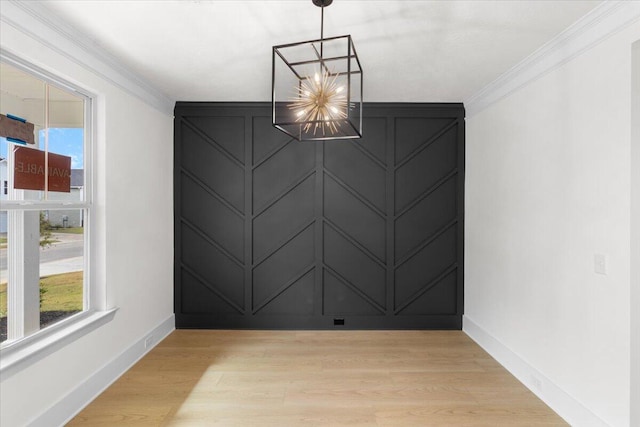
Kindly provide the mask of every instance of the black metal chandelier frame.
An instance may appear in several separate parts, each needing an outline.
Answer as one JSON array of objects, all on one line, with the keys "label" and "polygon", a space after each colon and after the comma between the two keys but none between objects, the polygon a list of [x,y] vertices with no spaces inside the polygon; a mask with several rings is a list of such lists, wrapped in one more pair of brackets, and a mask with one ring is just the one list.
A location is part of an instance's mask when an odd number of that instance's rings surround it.
[{"label": "black metal chandelier frame", "polygon": [[[324,8],[333,2],[330,0],[312,0],[315,5],[321,8],[321,34],[320,39],[310,40],[273,46],[272,53],[272,120],[273,126],[294,138],[300,141],[316,141],[342,139],[356,139],[362,137],[362,105],[363,71],[351,35],[347,35],[324,38]],[[336,79],[343,77],[345,82],[346,92],[346,109],[342,118],[327,118],[301,121],[294,116],[290,110],[291,98],[287,101],[277,99],[277,71],[276,66],[278,58],[295,77],[297,84],[296,93],[301,93],[304,84],[311,79],[310,75],[301,73],[299,68],[313,66],[323,73],[325,78]],[[292,60],[287,58],[287,50],[295,49],[306,45],[310,46],[313,52],[312,57],[304,60]],[[330,66],[341,62],[346,63],[346,67],[341,71],[332,71]],[[325,46],[340,44],[340,49],[333,48],[330,56],[325,56]],[[325,126],[340,131],[326,132]],[[305,127],[314,129],[314,131],[304,131]],[[317,132],[318,127],[322,127],[322,132]]]}]

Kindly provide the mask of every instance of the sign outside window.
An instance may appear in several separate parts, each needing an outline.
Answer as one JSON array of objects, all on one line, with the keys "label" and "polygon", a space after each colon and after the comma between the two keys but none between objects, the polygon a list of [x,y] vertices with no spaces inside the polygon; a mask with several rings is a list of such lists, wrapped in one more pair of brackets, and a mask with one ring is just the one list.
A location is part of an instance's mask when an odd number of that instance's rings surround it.
[{"label": "sign outside window", "polygon": [[[45,190],[57,192],[70,192],[71,170],[71,157],[61,155],[52,153],[46,153],[40,150],[23,147],[14,147],[14,189],[37,190]],[[45,170],[48,170],[48,188],[45,188]]]}]

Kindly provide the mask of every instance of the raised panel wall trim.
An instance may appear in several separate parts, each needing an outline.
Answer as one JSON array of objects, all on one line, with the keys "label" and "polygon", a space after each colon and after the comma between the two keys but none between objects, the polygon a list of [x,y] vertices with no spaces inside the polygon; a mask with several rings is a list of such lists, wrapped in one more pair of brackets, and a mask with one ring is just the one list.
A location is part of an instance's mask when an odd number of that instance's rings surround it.
[{"label": "raised panel wall trim", "polygon": [[[463,312],[464,184],[464,106],[458,103],[407,104],[401,103],[365,103],[363,120],[377,133],[367,135],[366,125],[363,140],[339,142],[348,146],[329,146],[338,142],[300,143],[289,139],[270,125],[271,103],[177,102],[174,112],[175,298],[176,327],[181,328],[281,329],[461,329]],[[207,230],[206,241],[218,249],[235,248],[234,264],[211,265],[211,254],[195,251],[200,243],[182,238],[184,218],[194,216],[180,209],[198,209],[198,205],[214,207],[195,216]],[[449,267],[437,272],[438,262],[419,262],[405,267],[401,277],[411,280],[401,289],[403,301],[396,301],[396,272],[405,262],[451,228]],[[208,277],[196,278],[214,293],[233,295],[236,313],[213,302],[200,304],[196,298],[208,298],[193,280],[181,277],[184,253],[197,262]],[[212,202],[221,199],[218,189],[234,203],[223,203],[234,215],[228,216]],[[195,193],[181,181],[191,179],[206,191]],[[234,165],[231,176],[206,165]],[[182,301],[189,301],[190,310],[205,308],[206,313],[182,311]],[[399,135],[404,139],[398,153],[403,158],[396,159],[396,139]],[[188,134],[198,138],[206,143],[189,143]],[[445,201],[449,211],[440,210],[436,204]],[[181,192],[185,189],[190,197],[184,205]],[[438,257],[436,247],[423,255]],[[328,229],[336,232],[324,243]],[[209,180],[201,181],[191,168]],[[447,198],[429,196],[436,191]],[[433,164],[433,172],[422,173]],[[432,157],[443,155],[442,163]],[[456,167],[445,171],[443,164]],[[306,144],[307,149],[290,144]],[[411,133],[424,125],[419,134]],[[200,196],[210,201],[198,202]],[[397,223],[408,212],[409,217]]]},{"label": "raised panel wall trim", "polygon": [[378,303],[371,298],[365,293],[360,290],[357,286],[352,283],[338,272],[326,264],[323,264],[323,268],[332,275],[339,281],[344,285],[357,294],[373,307],[381,313],[386,313],[385,307],[380,306]]},{"label": "raised panel wall trim", "polygon": [[408,307],[410,304],[423,295],[432,288],[437,285],[445,278],[457,269],[457,262],[448,267],[436,277],[423,286],[409,298],[405,301],[404,301],[395,308],[395,314],[398,314]]},{"label": "raised panel wall trim", "polygon": [[382,169],[386,171],[386,164],[379,159],[365,148],[359,144],[352,142],[350,143],[358,150],[366,156],[378,166]]},{"label": "raised panel wall trim", "polygon": [[221,203],[238,216],[239,218],[244,219],[244,214],[236,208],[214,190],[192,173],[182,168],[180,171],[213,197],[217,199]]},{"label": "raised panel wall trim", "polygon": [[355,239],[344,230],[327,218],[326,217],[322,219],[324,223],[356,247],[363,253],[373,261],[381,266],[385,266],[386,265],[385,261],[381,259]]},{"label": "raised panel wall trim", "polygon": [[264,256],[258,259],[252,264],[252,269],[257,267],[268,259],[276,252],[293,240],[314,224],[317,220],[312,219],[301,226],[292,233],[292,234],[281,241],[275,243],[268,251]]},{"label": "raised panel wall trim", "polygon": [[395,160],[395,137],[396,133],[395,122],[395,117],[389,113],[385,118],[386,124],[386,165],[389,165],[386,170],[386,233],[388,237],[386,243],[387,244],[386,251],[387,256],[386,261],[386,269],[387,299],[386,303],[387,311],[387,317],[394,318],[395,314],[393,309],[396,296],[395,293],[395,230],[395,210],[395,167],[393,167]]},{"label": "raised panel wall trim", "polygon": [[254,305],[253,309],[253,314],[257,313],[268,304],[275,299],[291,286],[314,269],[316,265],[312,264],[305,267],[299,272],[297,273],[290,279],[274,292],[271,296],[260,302]]},{"label": "raised panel wall trim", "polygon": [[[281,315],[225,316],[213,314],[176,314],[176,327],[180,329],[244,329],[267,330],[435,330],[462,330],[462,317],[458,315],[389,316],[325,316],[321,315],[305,316],[291,316]],[[338,326],[334,325],[334,318],[344,319],[344,325]]]},{"label": "raised panel wall trim", "polygon": [[285,196],[289,193],[295,189],[315,173],[315,170],[310,170],[297,179],[295,180],[279,193],[270,200],[264,203],[257,211],[253,213],[253,218],[259,216],[270,208],[279,201]]},{"label": "raised panel wall trim", "polygon": [[254,138],[253,129],[253,115],[246,111],[244,123],[245,127],[244,136],[244,153],[245,157],[244,162],[245,167],[244,182],[244,210],[247,214],[244,223],[244,260],[246,265],[252,268],[244,268],[244,305],[246,309],[245,313],[250,315],[253,300],[252,293],[252,286],[254,275],[254,267],[252,262],[254,257],[253,238],[252,232],[254,216],[251,214],[254,210],[252,189],[253,183],[252,179],[253,171],[252,167]]},{"label": "raised panel wall trim", "polygon": [[186,219],[182,218],[180,223],[187,227],[222,253],[230,260],[236,263],[239,267],[243,267],[244,265],[243,261],[239,259],[220,244],[214,240],[209,237],[204,231],[200,229],[195,225]]},{"label": "raised panel wall trim", "polygon": [[398,170],[407,163],[420,153],[428,148],[435,142],[449,131],[458,126],[459,124],[455,119],[449,124],[447,125],[435,134],[428,139],[422,142],[421,144],[406,155],[395,165],[395,169]]},{"label": "raised panel wall trim", "polygon": [[241,313],[244,311],[242,307],[239,306],[230,299],[226,297],[223,293],[217,290],[216,287],[205,278],[203,277],[186,264],[182,264],[180,267],[182,272],[186,272],[195,279],[203,286],[222,300],[237,311]]},{"label": "raised panel wall trim", "polygon": [[232,154],[229,151],[207,135],[195,125],[187,119],[183,118],[182,123],[189,128],[215,149],[221,153],[230,161],[240,167],[244,166],[242,162],[241,162]]},{"label": "raised panel wall trim", "polygon": [[365,205],[372,211],[382,218],[384,219],[386,215],[384,211],[379,208],[373,203],[364,196],[358,192],[348,184],[336,175],[329,170],[325,168],[324,171],[325,175],[329,177],[340,186]]},{"label": "raised panel wall trim", "polygon": [[290,144],[294,143],[295,139],[289,139],[288,141],[282,144],[277,146],[270,151],[265,154],[259,159],[254,161],[252,168],[255,169],[259,167],[264,163],[266,162]]},{"label": "raised panel wall trim", "polygon": [[456,314],[462,318],[464,314],[464,227],[465,174],[465,122],[464,117],[458,117],[458,122],[457,141],[458,149],[457,153],[458,157],[457,180],[457,209],[458,213],[457,220],[457,262],[459,267],[457,270],[457,301],[456,305],[457,309]]},{"label": "raised panel wall trim", "polygon": [[410,210],[436,190],[450,179],[456,176],[458,172],[457,168],[456,168],[441,178],[435,183],[412,201],[410,202],[404,207],[395,215],[395,219],[397,219],[404,215],[406,212]]},{"label": "raised panel wall trim", "polygon": [[409,250],[408,252],[395,262],[394,266],[397,268],[401,266],[413,257],[419,252],[447,231],[452,227],[458,224],[458,219],[453,219],[435,232],[426,239],[414,247]]}]

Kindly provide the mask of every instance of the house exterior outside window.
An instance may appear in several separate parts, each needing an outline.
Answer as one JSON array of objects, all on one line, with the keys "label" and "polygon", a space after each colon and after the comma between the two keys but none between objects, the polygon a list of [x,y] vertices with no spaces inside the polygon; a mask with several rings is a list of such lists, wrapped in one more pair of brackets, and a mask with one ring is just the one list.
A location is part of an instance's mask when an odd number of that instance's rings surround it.
[{"label": "house exterior outside window", "polygon": [[[89,261],[88,252],[91,221],[91,192],[87,185],[91,167],[91,122],[92,98],[69,84],[35,71],[27,64],[4,60],[0,65],[0,111],[5,121],[7,117],[33,127],[33,142],[17,140],[4,127],[0,136],[0,180],[3,184],[0,200],[0,346],[3,351],[30,339],[52,326],[61,324],[92,309],[89,288]],[[63,166],[57,164],[61,158]],[[59,181],[67,184],[58,186]]]}]

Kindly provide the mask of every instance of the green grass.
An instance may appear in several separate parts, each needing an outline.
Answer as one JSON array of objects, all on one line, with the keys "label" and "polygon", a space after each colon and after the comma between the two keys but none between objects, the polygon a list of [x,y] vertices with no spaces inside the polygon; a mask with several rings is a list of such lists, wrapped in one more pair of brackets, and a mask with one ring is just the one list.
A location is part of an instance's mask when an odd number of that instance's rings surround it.
[{"label": "green grass", "polygon": [[0,317],[4,317],[7,316],[7,284],[5,283],[0,283]]},{"label": "green grass", "polygon": [[41,286],[48,290],[43,297],[41,311],[74,311],[83,309],[83,271],[49,276],[41,278]]},{"label": "green grass", "polygon": [[[83,272],[74,272],[49,276],[41,278],[41,286],[48,291],[44,293],[40,311],[77,311],[83,309]],[[7,284],[3,282],[0,286],[0,317],[6,316],[7,312]]]}]

